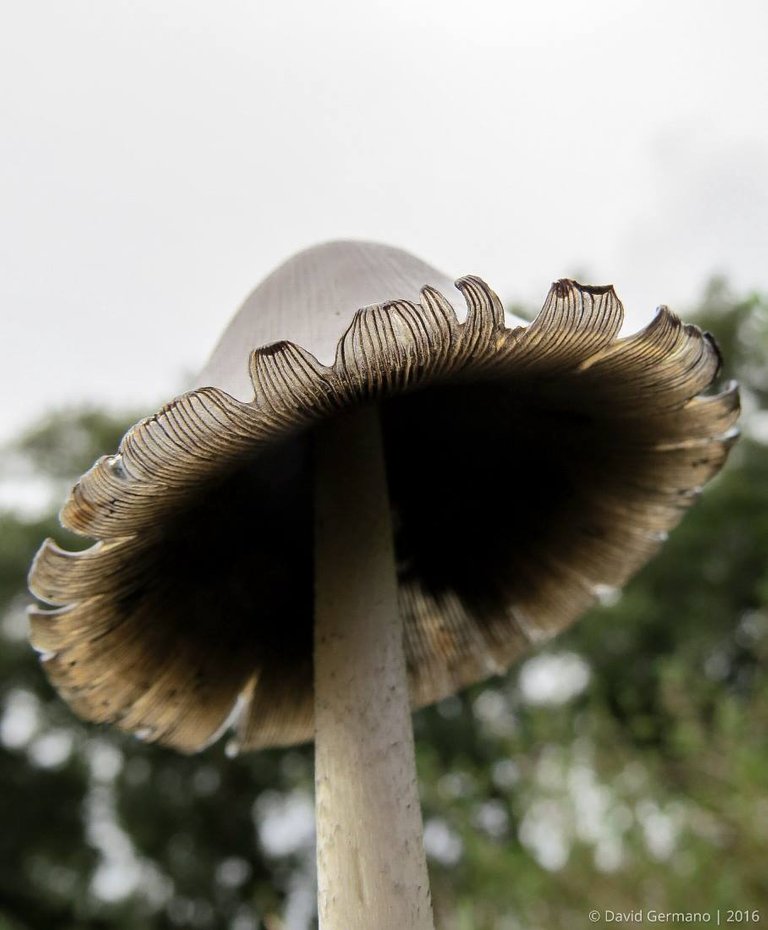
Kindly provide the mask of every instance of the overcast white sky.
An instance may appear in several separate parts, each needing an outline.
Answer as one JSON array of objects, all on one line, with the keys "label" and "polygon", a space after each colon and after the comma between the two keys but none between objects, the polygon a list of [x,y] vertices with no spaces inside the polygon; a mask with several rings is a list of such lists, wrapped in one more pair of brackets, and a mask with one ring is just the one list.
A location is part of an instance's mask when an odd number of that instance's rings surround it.
[{"label": "overcast white sky", "polygon": [[552,279],[581,272],[595,283],[614,282],[636,329],[662,301],[681,311],[694,302],[710,272],[726,272],[739,288],[768,287],[768,4],[763,0],[616,0],[511,2],[507,0],[329,0],[325,2],[234,0],[65,0],[5,1],[0,32],[0,314],[0,439],[50,406],[88,399],[150,410],[182,388],[184,373],[200,368],[226,322],[248,291],[276,264],[302,247],[333,237],[362,237],[406,247],[451,275],[479,273],[507,300],[541,301]]}]

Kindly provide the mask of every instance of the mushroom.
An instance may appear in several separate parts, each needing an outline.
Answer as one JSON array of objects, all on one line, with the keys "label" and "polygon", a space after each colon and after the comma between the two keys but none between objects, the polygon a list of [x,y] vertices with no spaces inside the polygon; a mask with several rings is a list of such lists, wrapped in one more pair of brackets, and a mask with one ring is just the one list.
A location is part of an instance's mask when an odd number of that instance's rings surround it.
[{"label": "mushroom", "polygon": [[319,919],[326,930],[433,927],[417,790],[410,712],[505,669],[525,651],[571,624],[602,592],[620,586],[649,558],[726,458],[739,408],[736,386],[704,395],[718,372],[719,356],[712,338],[662,308],[645,330],[619,339],[623,309],[612,288],[557,281],[532,324],[506,317],[498,297],[476,276],[455,282],[468,305],[462,322],[447,299],[452,281],[402,250],[368,243],[336,242],[304,251],[281,266],[256,289],[227,328],[195,388],[129,430],[115,455],[102,458],[76,483],[61,513],[63,526],[98,541],[84,552],[66,552],[47,539],[33,564],[29,588],[51,608],[31,608],[31,637],[51,681],[78,714],[187,752],[199,751],[231,726],[237,751],[316,740]]}]

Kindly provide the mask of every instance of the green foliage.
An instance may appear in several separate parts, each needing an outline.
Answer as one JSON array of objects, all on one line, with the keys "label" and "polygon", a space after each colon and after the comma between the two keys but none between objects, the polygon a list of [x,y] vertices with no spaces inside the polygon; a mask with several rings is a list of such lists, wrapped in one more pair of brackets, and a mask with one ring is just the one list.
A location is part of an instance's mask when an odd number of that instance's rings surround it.
[{"label": "green foliage", "polygon": [[76,410],[69,409],[48,417],[24,433],[15,444],[14,451],[27,460],[31,468],[51,478],[62,478],[69,481],[83,472],[100,456],[114,452],[126,428],[138,418],[129,414],[115,415],[94,409]]},{"label": "green foliage", "polygon": [[[758,295],[736,299],[722,282],[712,282],[695,317],[718,337],[727,363],[724,377],[738,376],[747,391],[746,433],[725,470],[676,530],[658,556],[612,605],[602,606],[518,670],[419,713],[414,720],[436,914],[440,930],[502,930],[586,926],[589,910],[758,908],[768,915],[768,885],[765,876],[768,828],[768,447],[760,441],[760,412],[768,397],[768,300]],[[24,576],[41,539],[49,535],[72,547],[49,513],[35,519],[6,511],[0,519],[0,930],[197,927],[278,930],[287,907],[286,927],[306,926],[300,912],[311,898],[312,848],[305,821],[312,790],[312,755],[305,749],[228,759],[220,747],[186,758],[111,731],[80,724],[48,686],[24,637]],[[54,417],[22,437],[0,463],[60,482],[73,480],[99,454],[112,452],[129,418],[77,411]],[[576,681],[569,695],[537,699],[528,679],[549,660],[559,677]]]}]

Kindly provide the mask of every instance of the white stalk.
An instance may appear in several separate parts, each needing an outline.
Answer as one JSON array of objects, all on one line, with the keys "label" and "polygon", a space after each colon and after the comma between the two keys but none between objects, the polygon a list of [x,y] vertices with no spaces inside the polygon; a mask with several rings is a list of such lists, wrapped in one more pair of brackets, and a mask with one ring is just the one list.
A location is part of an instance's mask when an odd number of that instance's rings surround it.
[{"label": "white stalk", "polygon": [[402,622],[399,614],[392,531],[377,409],[371,406],[321,426],[316,439],[315,586],[315,700],[318,899],[320,930],[434,930],[416,775],[410,704],[403,648]]}]

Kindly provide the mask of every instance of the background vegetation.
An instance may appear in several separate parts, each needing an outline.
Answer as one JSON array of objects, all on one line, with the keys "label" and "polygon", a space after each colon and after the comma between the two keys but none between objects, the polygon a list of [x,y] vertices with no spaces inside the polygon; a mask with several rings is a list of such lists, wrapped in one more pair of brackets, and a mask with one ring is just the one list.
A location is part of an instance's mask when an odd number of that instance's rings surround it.
[{"label": "background vegetation", "polygon": [[[745,431],[728,464],[662,551],[614,603],[606,604],[512,672],[416,715],[418,759],[437,921],[441,930],[504,930],[587,926],[588,911],[758,909],[768,922],[768,504],[768,298],[758,295],[736,298],[721,280],[711,284],[692,317],[717,336],[727,361],[726,376],[738,377],[744,387]],[[53,415],[3,451],[0,474],[7,502],[0,523],[0,930],[73,930],[83,928],[213,928],[291,930],[313,926],[312,763],[308,750],[272,751],[230,760],[220,745],[189,759],[75,719],[48,685],[26,640],[25,573],[44,535],[75,546],[50,513],[23,504],[31,486],[59,501],[65,488],[96,456],[113,448],[133,416],[117,417],[93,410]]]}]

